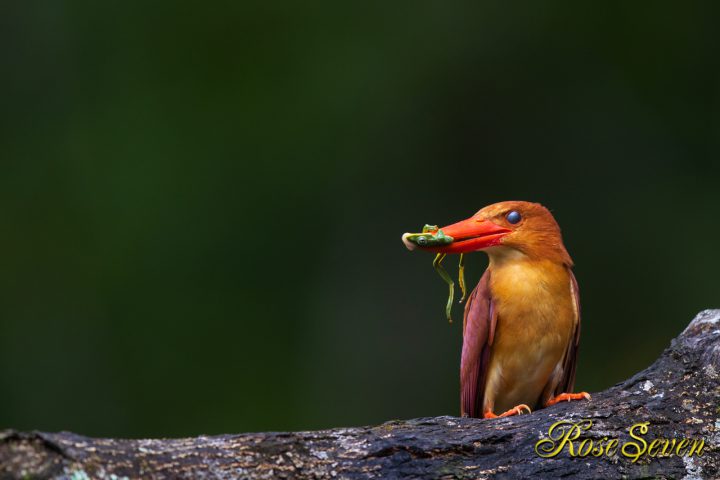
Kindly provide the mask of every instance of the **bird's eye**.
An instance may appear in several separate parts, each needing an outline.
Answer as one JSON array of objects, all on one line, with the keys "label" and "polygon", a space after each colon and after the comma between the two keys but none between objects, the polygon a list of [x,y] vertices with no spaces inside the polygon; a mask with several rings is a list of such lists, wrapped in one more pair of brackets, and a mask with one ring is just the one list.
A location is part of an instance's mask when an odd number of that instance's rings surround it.
[{"label": "bird's eye", "polygon": [[513,210],[506,214],[506,218],[509,223],[512,224],[516,224],[520,222],[521,220],[521,216],[519,212]]},{"label": "bird's eye", "polygon": [[417,238],[417,243],[422,246],[426,245],[428,241],[426,236],[421,236]]}]

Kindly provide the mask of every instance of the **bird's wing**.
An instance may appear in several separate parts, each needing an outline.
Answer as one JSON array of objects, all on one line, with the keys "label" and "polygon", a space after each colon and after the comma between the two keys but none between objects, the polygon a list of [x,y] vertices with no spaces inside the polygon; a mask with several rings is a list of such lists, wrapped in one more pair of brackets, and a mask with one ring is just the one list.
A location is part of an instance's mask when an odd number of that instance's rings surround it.
[{"label": "bird's wing", "polygon": [[574,330],[567,348],[563,364],[563,371],[561,379],[553,394],[557,395],[561,393],[568,393],[573,391],[574,387],[579,344],[581,325],[581,314],[578,285],[575,277],[572,271],[568,268],[572,298],[574,303],[575,319],[575,323]]},{"label": "bird's wing", "polygon": [[461,412],[462,416],[481,417],[484,395],[485,383],[490,357],[490,349],[494,335],[497,316],[489,288],[490,271],[486,270],[480,281],[469,297],[465,310],[463,326],[463,343],[461,361]]}]

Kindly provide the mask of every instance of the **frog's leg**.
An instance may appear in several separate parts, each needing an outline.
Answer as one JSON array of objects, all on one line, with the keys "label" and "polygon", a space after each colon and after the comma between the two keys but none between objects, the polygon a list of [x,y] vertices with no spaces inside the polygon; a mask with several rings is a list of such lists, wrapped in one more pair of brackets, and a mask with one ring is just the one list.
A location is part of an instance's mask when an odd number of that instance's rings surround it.
[{"label": "frog's leg", "polygon": [[454,283],[448,274],[446,270],[442,267],[441,262],[445,258],[446,254],[440,252],[435,258],[433,262],[433,266],[438,273],[449,286],[449,296],[448,301],[446,307],[446,316],[449,322],[452,323],[451,314],[451,310],[453,302],[454,296]]},{"label": "frog's leg", "polygon": [[459,303],[461,303],[465,300],[466,296],[466,287],[464,273],[464,255],[461,252],[459,262],[458,281],[462,294],[461,299],[460,297]]}]

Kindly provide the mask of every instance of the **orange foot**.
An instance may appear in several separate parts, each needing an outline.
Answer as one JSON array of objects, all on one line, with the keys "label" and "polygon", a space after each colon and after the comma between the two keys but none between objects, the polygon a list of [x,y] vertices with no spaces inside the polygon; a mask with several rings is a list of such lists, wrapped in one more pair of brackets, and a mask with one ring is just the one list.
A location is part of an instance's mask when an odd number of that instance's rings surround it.
[{"label": "orange foot", "polygon": [[483,416],[483,418],[494,418],[505,417],[524,414],[523,413],[524,410],[527,410],[527,413],[531,413],[531,409],[525,404],[521,404],[499,415],[494,414],[491,410],[486,411]]},{"label": "orange foot", "polygon": [[551,406],[562,401],[566,401],[579,400],[585,399],[590,400],[591,396],[586,392],[581,392],[579,393],[563,393],[552,398],[547,402],[546,406]]}]

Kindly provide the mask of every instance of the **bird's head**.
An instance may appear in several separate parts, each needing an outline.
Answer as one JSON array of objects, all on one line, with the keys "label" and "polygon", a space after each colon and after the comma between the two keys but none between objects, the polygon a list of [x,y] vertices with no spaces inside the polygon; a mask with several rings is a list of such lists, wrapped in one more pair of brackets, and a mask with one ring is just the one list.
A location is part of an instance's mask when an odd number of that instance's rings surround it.
[{"label": "bird's head", "polygon": [[521,201],[507,201],[486,206],[468,219],[440,228],[426,226],[423,233],[405,233],[402,238],[404,243],[409,250],[422,250],[439,253],[467,253],[475,251],[486,251],[491,257],[499,257],[520,253],[530,258],[539,258],[551,260],[571,266],[572,261],[563,244],[559,226],[548,209],[537,203]]}]

